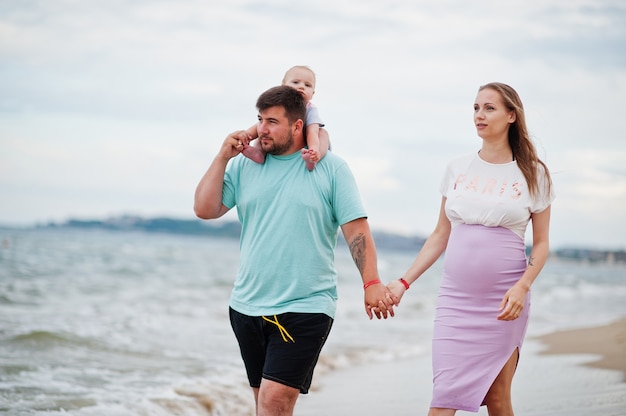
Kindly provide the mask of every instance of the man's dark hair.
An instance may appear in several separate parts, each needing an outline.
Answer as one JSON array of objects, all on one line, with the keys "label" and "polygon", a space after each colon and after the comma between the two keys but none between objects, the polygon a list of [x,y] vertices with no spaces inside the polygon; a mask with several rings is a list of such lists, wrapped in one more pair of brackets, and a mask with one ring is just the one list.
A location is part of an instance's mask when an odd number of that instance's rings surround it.
[{"label": "man's dark hair", "polygon": [[306,105],[303,97],[298,91],[291,87],[287,86],[278,86],[269,89],[260,95],[256,104],[258,111],[263,111],[276,106],[284,107],[285,115],[291,124],[300,118],[304,124],[306,117]]}]

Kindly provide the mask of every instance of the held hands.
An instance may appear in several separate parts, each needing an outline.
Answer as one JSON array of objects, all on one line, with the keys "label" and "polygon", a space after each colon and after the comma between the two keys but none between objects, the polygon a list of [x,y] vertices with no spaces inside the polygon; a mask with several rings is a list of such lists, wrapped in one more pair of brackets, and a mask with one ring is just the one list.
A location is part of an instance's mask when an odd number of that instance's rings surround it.
[{"label": "held hands", "polygon": [[404,284],[398,279],[394,279],[396,280],[393,280],[387,284],[387,288],[389,291],[397,300],[396,306],[398,306],[404,293],[408,290]]},{"label": "held hands", "polygon": [[399,299],[386,287],[378,280],[374,280],[366,283],[364,286],[365,295],[365,308],[369,319],[373,319],[374,314],[379,319],[383,318],[387,319],[388,315],[392,317],[396,315],[393,308],[399,304]]},{"label": "held hands", "polygon": [[395,314],[393,308],[399,305],[402,297],[408,288],[408,283],[402,279],[392,280],[386,287],[381,285],[379,280],[375,280],[365,283],[364,287],[365,291],[365,300],[366,312],[371,320],[374,314],[379,319],[382,317],[387,320],[387,314],[394,318]]}]

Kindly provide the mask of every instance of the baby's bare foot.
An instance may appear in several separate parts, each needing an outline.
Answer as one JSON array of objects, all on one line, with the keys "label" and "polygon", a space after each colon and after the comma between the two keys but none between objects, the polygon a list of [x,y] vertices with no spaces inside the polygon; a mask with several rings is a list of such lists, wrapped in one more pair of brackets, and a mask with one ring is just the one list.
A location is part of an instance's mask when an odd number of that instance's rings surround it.
[{"label": "baby's bare foot", "polygon": [[306,168],[310,171],[314,170],[315,167],[317,162],[315,159],[315,155],[311,150],[307,149],[302,149],[302,158],[303,158],[305,162]]},{"label": "baby's bare foot", "polygon": [[243,155],[257,163],[262,164],[264,163],[265,159],[265,153],[260,149],[253,146],[248,145],[244,145],[242,152]]}]

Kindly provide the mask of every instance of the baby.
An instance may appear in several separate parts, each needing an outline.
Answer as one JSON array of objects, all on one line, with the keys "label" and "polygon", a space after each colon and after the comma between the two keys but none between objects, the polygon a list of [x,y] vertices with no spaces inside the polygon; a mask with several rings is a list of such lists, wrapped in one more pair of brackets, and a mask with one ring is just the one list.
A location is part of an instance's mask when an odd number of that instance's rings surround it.
[{"label": "baby", "polygon": [[[290,86],[300,92],[305,99],[306,105],[305,135],[307,147],[302,149],[302,156],[309,171],[313,170],[318,162],[324,157],[329,149],[330,143],[326,136],[320,137],[319,129],[325,125],[320,118],[318,110],[311,100],[315,92],[316,78],[314,72],[309,68],[305,66],[294,66],[286,72],[282,81],[282,85]],[[250,159],[258,163],[264,163],[265,159],[265,154],[260,145],[258,138],[257,126],[256,124],[247,130],[249,141],[244,147],[242,153]]]}]

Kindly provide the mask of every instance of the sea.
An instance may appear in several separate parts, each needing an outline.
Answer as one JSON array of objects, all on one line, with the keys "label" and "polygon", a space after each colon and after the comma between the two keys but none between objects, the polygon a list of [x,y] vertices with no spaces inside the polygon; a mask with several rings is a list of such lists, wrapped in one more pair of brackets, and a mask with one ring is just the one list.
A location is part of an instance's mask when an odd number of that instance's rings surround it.
[{"label": "sea", "polygon": [[[236,239],[121,231],[44,228],[0,229],[0,413],[8,415],[107,415],[189,415],[254,415],[254,402],[228,318],[228,299],[240,258]],[[396,310],[396,317],[385,320],[369,320],[364,312],[362,283],[345,245],[339,244],[336,250],[336,264],[339,274],[339,301],[334,327],[324,348],[313,380],[313,393],[326,374],[367,362],[393,360],[429,354],[435,300],[441,273],[441,259],[411,287]],[[606,324],[626,316],[626,264],[570,262],[551,258],[532,288],[532,314],[527,337],[534,337],[558,330]],[[417,253],[378,249],[379,271],[384,282],[398,277],[408,268]]]}]

